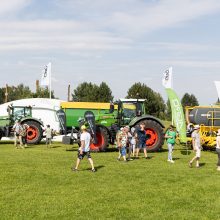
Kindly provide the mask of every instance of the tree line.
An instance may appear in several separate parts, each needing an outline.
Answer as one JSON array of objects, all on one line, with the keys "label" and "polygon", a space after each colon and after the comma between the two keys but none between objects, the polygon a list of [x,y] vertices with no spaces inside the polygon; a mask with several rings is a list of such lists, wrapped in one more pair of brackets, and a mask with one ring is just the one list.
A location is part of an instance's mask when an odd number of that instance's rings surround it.
[{"label": "tree line", "polygon": [[[149,87],[146,84],[138,82],[139,83],[135,83],[128,89],[126,98],[144,99],[148,100],[145,103],[146,112],[151,115],[164,119],[171,120],[171,109],[169,101],[165,102],[160,94],[154,91]],[[113,98],[112,92],[109,86],[103,81],[100,85],[92,84],[94,83],[83,82],[73,91],[72,98],[73,101],[90,102],[108,102],[113,101],[114,97]],[[181,100],[183,107],[188,106],[197,106],[200,104],[195,96],[196,95],[185,93]]]},{"label": "tree line", "polygon": [[[160,94],[151,89],[150,87],[143,83],[137,82],[139,83],[135,83],[128,89],[126,98],[144,99],[148,100],[145,103],[146,112],[149,114],[159,118],[164,119],[171,120],[171,110],[170,106],[169,101],[165,102]],[[114,101],[114,96],[112,95],[112,91],[108,85],[104,81],[99,85],[89,82],[83,82],[76,87],[73,91],[72,96],[72,101],[87,102],[109,102]],[[43,88],[39,87],[36,92],[32,92],[31,89],[23,84],[19,84],[18,86],[8,86],[8,93],[7,102],[12,101],[20,99],[29,98],[49,98],[49,88]],[[185,93],[181,100],[183,107],[188,106],[195,106],[199,105],[197,98],[192,94]],[[5,103],[5,88],[0,88],[0,104]],[[54,91],[52,91],[52,98],[55,98]]]},{"label": "tree line", "polygon": [[[31,90],[28,86],[23,85],[25,84],[20,84],[17,86],[8,86],[7,89],[7,95],[6,93],[6,88],[4,87],[0,88],[0,104],[2,104],[6,101],[9,102],[12,101],[20,99],[31,98],[48,98],[49,96],[49,90],[47,87],[45,88],[38,87],[37,91],[33,92]],[[55,99],[54,92],[54,91],[53,90],[51,95],[53,99],[54,97]],[[7,100],[6,100],[6,96],[7,96]]]}]

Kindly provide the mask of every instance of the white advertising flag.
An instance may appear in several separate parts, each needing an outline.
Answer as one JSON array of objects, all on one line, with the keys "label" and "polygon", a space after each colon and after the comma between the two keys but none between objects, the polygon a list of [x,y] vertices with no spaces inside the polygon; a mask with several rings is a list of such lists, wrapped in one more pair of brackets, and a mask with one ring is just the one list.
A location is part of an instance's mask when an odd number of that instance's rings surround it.
[{"label": "white advertising flag", "polygon": [[44,69],[42,72],[41,82],[41,86],[50,86],[51,82],[51,63],[48,63],[48,64]]},{"label": "white advertising flag", "polygon": [[217,90],[219,100],[220,98],[220,81],[215,81],[214,80],[215,84]]},{"label": "white advertising flag", "polygon": [[162,83],[165,88],[173,88],[173,84],[172,71],[172,67],[170,67],[170,68],[166,70],[163,74],[163,76]]}]

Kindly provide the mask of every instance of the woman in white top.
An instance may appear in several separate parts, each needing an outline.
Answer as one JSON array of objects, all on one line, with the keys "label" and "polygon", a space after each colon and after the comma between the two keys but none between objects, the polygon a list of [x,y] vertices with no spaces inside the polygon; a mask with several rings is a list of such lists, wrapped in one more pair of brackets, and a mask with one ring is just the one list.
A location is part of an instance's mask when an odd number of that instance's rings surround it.
[{"label": "woman in white top", "polygon": [[216,145],[216,150],[218,157],[217,170],[220,171],[220,129],[219,129],[217,134]]}]

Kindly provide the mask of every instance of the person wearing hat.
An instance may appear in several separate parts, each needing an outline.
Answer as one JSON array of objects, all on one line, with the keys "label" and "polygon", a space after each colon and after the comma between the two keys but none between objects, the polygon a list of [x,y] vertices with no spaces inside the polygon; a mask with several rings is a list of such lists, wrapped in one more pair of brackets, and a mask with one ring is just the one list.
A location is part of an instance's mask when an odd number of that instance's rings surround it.
[{"label": "person wearing hat", "polygon": [[87,157],[87,158],[92,168],[92,170],[90,171],[94,172],[96,171],[94,167],[94,164],[90,154],[91,135],[90,134],[87,130],[86,126],[84,125],[82,125],[81,127],[80,144],[81,142],[78,152],[78,156],[75,168],[72,168],[73,171],[78,171],[78,168],[81,161],[86,155]]},{"label": "person wearing hat", "polygon": [[171,124],[165,135],[166,141],[167,139],[168,153],[168,162],[173,163],[174,163],[172,156],[174,147],[177,134],[174,130],[174,126],[172,125]]},{"label": "person wearing hat", "polygon": [[192,141],[193,149],[196,153],[196,154],[189,163],[189,167],[191,168],[194,161],[195,159],[196,161],[196,167],[199,168],[199,162],[201,155],[201,142],[200,131],[200,127],[199,125],[195,125],[194,130],[192,134]]},{"label": "person wearing hat", "polygon": [[216,150],[218,157],[217,170],[220,171],[220,129],[219,129],[217,134],[216,143]]}]

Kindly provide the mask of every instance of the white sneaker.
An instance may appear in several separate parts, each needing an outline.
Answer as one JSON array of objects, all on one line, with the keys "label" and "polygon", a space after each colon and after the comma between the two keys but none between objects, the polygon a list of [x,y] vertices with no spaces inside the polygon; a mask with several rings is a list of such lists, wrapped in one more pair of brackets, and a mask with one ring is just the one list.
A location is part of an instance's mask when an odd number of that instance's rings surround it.
[{"label": "white sneaker", "polygon": [[167,162],[170,162],[172,160],[168,159]]},{"label": "white sneaker", "polygon": [[172,160],[170,160],[171,163],[176,163]]},{"label": "white sneaker", "polygon": [[220,171],[220,166],[218,166],[217,171]]}]

